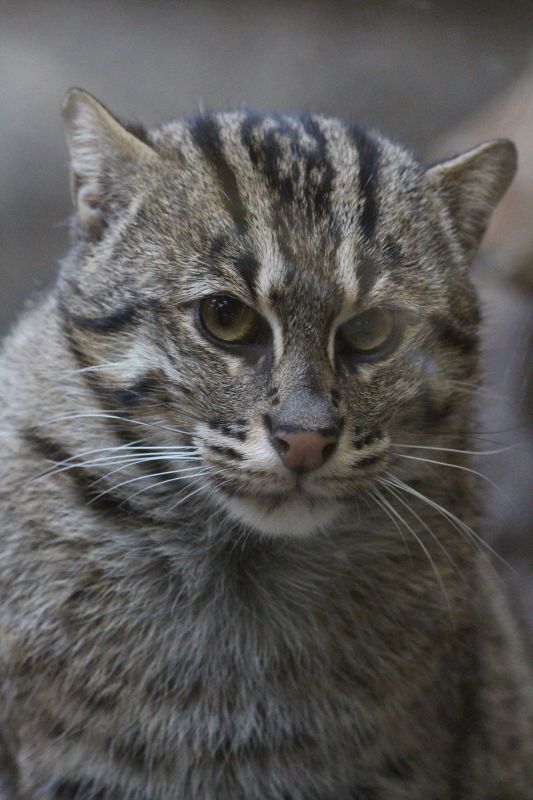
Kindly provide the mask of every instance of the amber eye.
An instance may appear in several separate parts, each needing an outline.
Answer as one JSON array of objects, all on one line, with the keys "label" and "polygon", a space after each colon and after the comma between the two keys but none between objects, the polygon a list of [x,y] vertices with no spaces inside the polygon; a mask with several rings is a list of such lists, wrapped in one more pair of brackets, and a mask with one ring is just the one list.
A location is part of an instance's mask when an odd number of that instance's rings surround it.
[{"label": "amber eye", "polygon": [[395,313],[389,309],[383,308],[374,308],[355,316],[343,325],[339,330],[344,344],[354,351],[363,355],[376,353],[380,351],[393,339],[396,329]]},{"label": "amber eye", "polygon": [[202,324],[209,334],[215,338],[225,343],[232,344],[253,342],[258,326],[259,317],[249,306],[234,298],[225,295],[206,297],[200,302],[199,313]]}]

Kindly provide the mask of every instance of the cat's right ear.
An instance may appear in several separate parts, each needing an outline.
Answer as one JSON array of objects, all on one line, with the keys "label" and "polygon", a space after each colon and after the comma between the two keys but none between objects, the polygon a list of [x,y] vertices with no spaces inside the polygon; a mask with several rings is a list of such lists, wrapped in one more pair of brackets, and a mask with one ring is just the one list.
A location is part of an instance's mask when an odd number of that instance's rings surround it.
[{"label": "cat's right ear", "polygon": [[74,88],[67,93],[62,108],[66,138],[71,160],[71,190],[74,204],[80,223],[88,236],[98,238],[113,216],[131,200],[123,186],[128,182],[123,180],[127,173],[131,174],[139,162],[158,158],[151,147],[125,128],[106,108],[87,92]]}]

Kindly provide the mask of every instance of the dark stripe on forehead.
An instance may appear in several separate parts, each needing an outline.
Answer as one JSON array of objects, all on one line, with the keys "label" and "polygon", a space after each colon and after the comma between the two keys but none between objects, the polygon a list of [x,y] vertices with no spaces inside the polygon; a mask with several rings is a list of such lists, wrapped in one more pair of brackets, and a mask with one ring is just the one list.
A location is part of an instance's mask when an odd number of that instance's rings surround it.
[{"label": "dark stripe on forehead", "polygon": [[259,148],[254,137],[255,131],[260,125],[263,119],[261,115],[256,113],[248,113],[241,124],[241,143],[248,153],[252,163],[256,168],[259,164],[260,159]]},{"label": "dark stripe on forehead", "polygon": [[[268,186],[277,195],[274,202],[276,209],[276,216],[279,212],[279,206],[289,206],[294,200],[293,174],[282,174],[282,160],[283,156],[278,137],[282,134],[288,136],[291,141],[291,148],[294,156],[300,153],[297,133],[280,117],[272,118],[273,126],[265,130],[260,128],[265,120],[258,114],[248,114],[241,125],[241,142],[248,153],[252,164],[261,170]],[[296,162],[295,168],[299,166]]]},{"label": "dark stripe on forehead", "polygon": [[359,161],[359,181],[362,198],[361,226],[364,237],[368,240],[372,239],[376,226],[378,209],[375,195],[375,191],[378,179],[380,154],[377,142],[363,129],[351,123],[348,128],[349,134],[357,149]]},{"label": "dark stripe on forehead", "polygon": [[[297,189],[303,190],[309,211],[313,210],[315,217],[324,217],[330,214],[330,195],[335,172],[327,151],[327,139],[319,124],[318,120],[311,115],[304,115],[292,121],[286,117],[278,116],[271,118],[272,125],[266,130],[259,129],[264,121],[259,115],[249,114],[241,125],[241,141],[248,153],[253,166],[260,168],[269,186],[276,194],[281,205],[289,205],[295,202]],[[304,145],[301,132],[302,127],[312,141],[312,146]],[[287,146],[287,153],[282,150],[281,141]]]},{"label": "dark stripe on forehead", "polygon": [[[327,145],[327,140],[317,120],[309,115],[303,115],[301,120],[305,130],[315,143],[316,150],[308,152],[306,168],[306,183],[309,188],[313,187],[314,213],[319,217],[324,217],[331,213],[330,197],[335,171],[328,156]],[[318,174],[313,175],[314,171]]]},{"label": "dark stripe on forehead", "polygon": [[219,127],[215,119],[209,116],[200,116],[192,122],[190,128],[193,140],[195,144],[210,164],[215,173],[220,184],[225,206],[239,233],[244,234],[247,228],[246,210],[242,200],[234,172],[224,156]]},{"label": "dark stripe on forehead", "polygon": [[[294,202],[294,187],[291,174],[281,175],[281,169],[282,153],[278,138],[279,133],[286,132],[286,126],[278,126],[280,127],[270,129],[266,134],[264,138],[262,148],[264,156],[264,173],[270,185],[276,191],[282,205],[286,205]],[[297,143],[293,141],[293,146],[297,149]]]},{"label": "dark stripe on forehead", "polygon": [[246,285],[252,297],[255,298],[257,293],[257,279],[260,267],[259,263],[253,255],[249,254],[242,254],[235,258],[232,262]]}]

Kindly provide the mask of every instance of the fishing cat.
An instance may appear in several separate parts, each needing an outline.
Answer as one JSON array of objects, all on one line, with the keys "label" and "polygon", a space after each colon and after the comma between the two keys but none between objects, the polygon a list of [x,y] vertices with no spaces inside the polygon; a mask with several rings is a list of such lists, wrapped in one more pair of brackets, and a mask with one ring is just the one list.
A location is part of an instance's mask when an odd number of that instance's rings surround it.
[{"label": "fishing cat", "polygon": [[0,363],[0,520],[1,728],[6,758],[13,764],[11,796],[28,799],[287,800],[525,800],[532,796],[531,683],[519,638],[476,529],[476,494],[470,467],[472,390],[477,381],[478,306],[467,271],[492,210],[512,179],[517,155],[510,141],[496,140],[428,168],[382,135],[321,115],[204,114],[152,130],[124,126],[89,94],[72,89],[64,104],[74,203],[73,244],[52,291],[25,315],[5,342]]}]

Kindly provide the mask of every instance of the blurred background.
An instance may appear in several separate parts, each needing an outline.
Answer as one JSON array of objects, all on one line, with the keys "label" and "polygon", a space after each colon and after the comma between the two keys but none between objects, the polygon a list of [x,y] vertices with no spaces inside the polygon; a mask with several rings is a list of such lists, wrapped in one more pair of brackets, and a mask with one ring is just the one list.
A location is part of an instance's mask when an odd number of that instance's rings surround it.
[{"label": "blurred background", "polygon": [[484,535],[512,567],[501,570],[517,609],[533,630],[533,433],[531,423],[533,404],[533,0],[453,0],[253,1],[198,0],[194,2],[43,0],[33,2],[0,0],[0,68],[2,98],[0,116],[0,337],[30,297],[54,280],[57,261],[68,247],[68,167],[59,111],[64,92],[73,84],[91,91],[121,118],[151,125],[203,108],[226,109],[246,105],[263,109],[323,111],[380,128],[428,159],[454,153],[485,139],[506,135],[518,143],[521,160],[520,174],[497,214],[474,270],[484,309],[483,362],[485,381],[480,397],[479,448],[490,449],[512,443],[512,451],[482,458],[479,467],[510,497],[506,502],[495,489],[486,491]]}]

